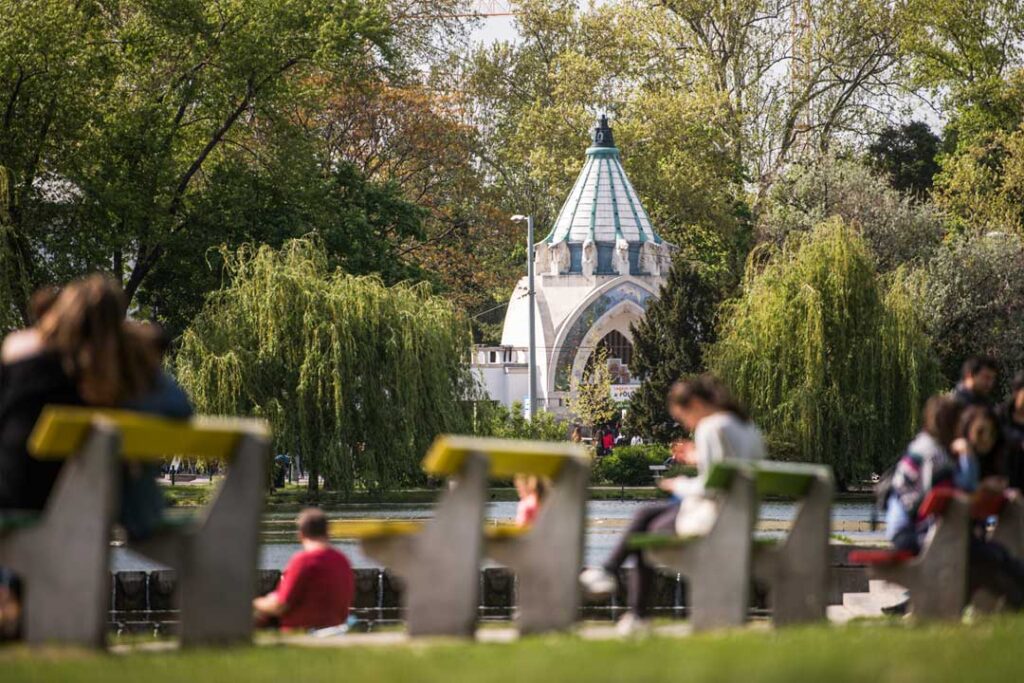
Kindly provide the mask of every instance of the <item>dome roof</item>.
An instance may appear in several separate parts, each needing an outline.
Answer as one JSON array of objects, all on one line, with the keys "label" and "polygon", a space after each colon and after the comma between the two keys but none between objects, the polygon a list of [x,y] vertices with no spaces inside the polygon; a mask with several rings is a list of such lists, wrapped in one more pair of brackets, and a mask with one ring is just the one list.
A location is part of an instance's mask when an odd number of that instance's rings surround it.
[{"label": "dome roof", "polygon": [[639,199],[622,166],[618,149],[614,146],[613,135],[606,116],[602,115],[594,131],[593,145],[586,150],[586,161],[572,190],[562,208],[551,232],[544,240],[553,245],[561,242],[578,243],[588,242],[641,244],[647,242],[662,243]]}]

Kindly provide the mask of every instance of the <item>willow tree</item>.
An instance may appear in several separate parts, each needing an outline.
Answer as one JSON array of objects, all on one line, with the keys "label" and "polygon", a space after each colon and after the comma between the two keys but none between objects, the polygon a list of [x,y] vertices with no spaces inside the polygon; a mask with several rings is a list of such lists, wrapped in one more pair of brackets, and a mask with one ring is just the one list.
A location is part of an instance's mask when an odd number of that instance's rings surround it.
[{"label": "willow tree", "polygon": [[200,314],[185,332],[175,361],[178,378],[201,412],[263,416],[272,424],[276,451],[300,455],[309,468],[311,490],[317,487],[317,475],[323,475],[327,486],[350,493],[357,486],[379,491],[419,477],[419,460],[431,440],[441,432],[469,429],[470,412],[464,400],[473,388],[466,363],[471,341],[468,321],[446,301],[431,295],[426,287],[403,284],[387,287],[374,277],[356,277],[328,270],[326,253],[314,242],[294,239],[277,251],[263,245],[224,253],[229,283],[209,296]]},{"label": "willow tree", "polygon": [[885,281],[876,274],[873,258],[860,235],[834,218],[804,236],[796,236],[772,254],[753,254],[741,297],[726,304],[720,338],[706,356],[710,367],[730,384],[767,433],[772,457],[831,464],[841,486],[889,465],[916,427],[920,405],[939,384],[937,367],[928,337],[914,305],[914,281],[898,272]]}]

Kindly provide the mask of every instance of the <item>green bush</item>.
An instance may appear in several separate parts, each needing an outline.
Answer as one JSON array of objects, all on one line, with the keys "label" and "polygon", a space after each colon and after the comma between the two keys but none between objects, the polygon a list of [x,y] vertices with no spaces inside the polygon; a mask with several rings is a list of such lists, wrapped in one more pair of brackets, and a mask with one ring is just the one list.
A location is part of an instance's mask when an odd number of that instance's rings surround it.
[{"label": "green bush", "polygon": [[668,446],[652,444],[639,446],[621,446],[614,449],[612,453],[600,459],[595,465],[593,475],[594,481],[603,484],[621,486],[639,486],[651,484],[653,480],[649,466],[663,464],[670,454]]}]

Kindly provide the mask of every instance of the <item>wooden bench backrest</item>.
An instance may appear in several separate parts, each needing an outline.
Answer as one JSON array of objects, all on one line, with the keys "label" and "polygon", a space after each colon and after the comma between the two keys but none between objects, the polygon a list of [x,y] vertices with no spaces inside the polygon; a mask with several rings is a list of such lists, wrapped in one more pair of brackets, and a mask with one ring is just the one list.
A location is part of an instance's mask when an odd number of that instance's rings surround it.
[{"label": "wooden bench backrest", "polygon": [[566,462],[572,459],[588,463],[590,459],[586,449],[576,444],[445,435],[435,440],[424,459],[422,465],[425,472],[435,476],[451,476],[459,471],[468,454],[477,453],[487,458],[490,465],[490,476],[501,479],[509,478],[517,474],[529,474],[551,478],[556,477]]},{"label": "wooden bench backrest", "polygon": [[77,452],[84,442],[94,421],[101,420],[113,424],[121,434],[121,459],[133,461],[157,461],[176,455],[215,460],[229,460],[234,453],[240,438],[247,434],[266,436],[270,433],[264,421],[247,419],[200,417],[189,420],[173,420],[130,411],[112,410],[100,410],[78,407],[50,406],[45,408],[35,426],[29,441],[29,450],[36,457],[42,459],[64,459]]},{"label": "wooden bench backrest", "polygon": [[806,495],[812,483],[817,480],[826,481],[831,481],[831,470],[828,466],[812,464],[770,461],[759,461],[754,466],[754,473],[758,494],[784,497],[789,498],[800,498]]}]

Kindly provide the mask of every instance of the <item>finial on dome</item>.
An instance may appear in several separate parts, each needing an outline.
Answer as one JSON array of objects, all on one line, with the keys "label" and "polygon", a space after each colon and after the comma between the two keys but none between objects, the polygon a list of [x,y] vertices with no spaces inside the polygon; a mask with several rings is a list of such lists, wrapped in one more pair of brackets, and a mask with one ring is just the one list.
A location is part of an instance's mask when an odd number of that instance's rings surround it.
[{"label": "finial on dome", "polygon": [[599,119],[598,123],[593,130],[593,146],[598,147],[606,147],[611,148],[615,147],[612,129],[608,124],[608,120],[606,114],[602,114]]}]

